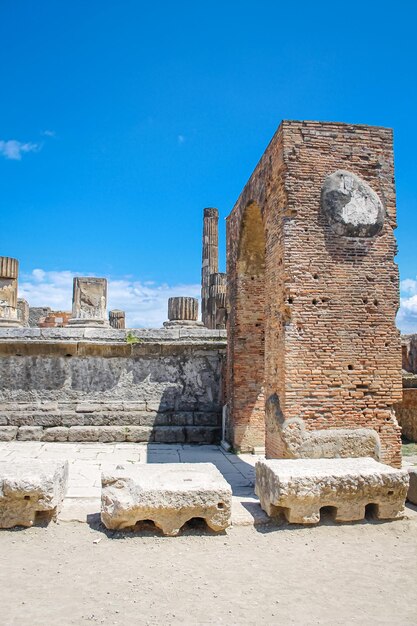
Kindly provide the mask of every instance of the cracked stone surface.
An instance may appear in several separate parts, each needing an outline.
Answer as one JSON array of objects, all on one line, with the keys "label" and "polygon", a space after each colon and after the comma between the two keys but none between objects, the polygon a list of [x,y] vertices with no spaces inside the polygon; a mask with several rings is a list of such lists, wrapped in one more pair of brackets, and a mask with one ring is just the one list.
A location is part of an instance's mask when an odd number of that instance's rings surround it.
[{"label": "cracked stone surface", "polygon": [[376,517],[380,519],[395,519],[403,517],[405,500],[409,482],[407,469],[398,470],[369,458],[358,458],[352,459],[341,458],[337,459],[260,460],[256,465],[256,476],[255,491],[259,498],[262,508],[272,517],[284,513],[289,523],[307,524],[318,523],[320,519],[320,508],[332,506],[336,521],[343,522],[359,520],[365,518],[365,507],[370,504],[374,505]]},{"label": "cracked stone surface", "polygon": [[13,460],[0,460],[0,528],[10,528],[16,526],[23,526],[28,527],[34,524],[37,514],[45,511],[47,518],[52,519],[56,518],[65,496],[68,480],[68,461],[43,461],[31,459],[22,459],[17,462]]},{"label": "cracked stone surface", "polygon": [[232,498],[232,488],[216,467],[210,463],[195,463],[169,464],[128,464],[106,469],[102,473],[102,495],[101,518],[106,527],[111,530],[133,528],[138,521],[151,520],[166,535],[175,536],[184,524],[192,518],[202,518],[213,531],[222,531],[230,525]]}]

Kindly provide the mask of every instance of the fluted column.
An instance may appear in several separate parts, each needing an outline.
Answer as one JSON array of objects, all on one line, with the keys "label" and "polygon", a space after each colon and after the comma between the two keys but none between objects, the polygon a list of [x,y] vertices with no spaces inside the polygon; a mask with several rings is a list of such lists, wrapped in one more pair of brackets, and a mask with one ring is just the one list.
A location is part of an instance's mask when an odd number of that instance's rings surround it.
[{"label": "fluted column", "polygon": [[210,275],[209,299],[208,304],[209,327],[215,329],[226,329],[226,320],[227,316],[226,311],[226,293],[227,277],[226,273],[215,273]]},{"label": "fluted column", "polygon": [[208,305],[210,284],[210,275],[218,272],[218,210],[215,208],[204,208],[202,248],[202,272],[201,291],[202,313],[202,321],[204,325],[210,328],[210,318],[208,309]]},{"label": "fluted column", "polygon": [[18,327],[22,325],[18,318],[17,307],[18,268],[18,260],[10,257],[0,257],[0,326],[5,327]]},{"label": "fluted column", "polygon": [[108,327],[109,323],[107,319],[107,280],[104,278],[88,277],[75,277],[73,283],[73,296],[72,317],[67,324],[72,326],[89,327]]},{"label": "fluted column", "polygon": [[168,321],[163,323],[165,327],[176,326],[203,326],[202,322],[198,322],[198,299],[190,297],[173,297],[168,300]]},{"label": "fluted column", "polygon": [[111,310],[109,313],[109,322],[111,327],[115,329],[125,329],[125,312],[126,311],[114,309],[116,310]]}]

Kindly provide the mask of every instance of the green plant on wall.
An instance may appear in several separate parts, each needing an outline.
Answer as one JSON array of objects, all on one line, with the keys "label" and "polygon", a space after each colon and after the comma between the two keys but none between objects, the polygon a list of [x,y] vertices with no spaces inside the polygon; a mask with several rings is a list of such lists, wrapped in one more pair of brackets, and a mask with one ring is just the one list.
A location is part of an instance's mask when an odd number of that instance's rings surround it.
[{"label": "green plant on wall", "polygon": [[133,344],[134,343],[139,343],[143,342],[143,340],[137,337],[130,332],[129,331],[126,335],[125,339],[127,343]]}]

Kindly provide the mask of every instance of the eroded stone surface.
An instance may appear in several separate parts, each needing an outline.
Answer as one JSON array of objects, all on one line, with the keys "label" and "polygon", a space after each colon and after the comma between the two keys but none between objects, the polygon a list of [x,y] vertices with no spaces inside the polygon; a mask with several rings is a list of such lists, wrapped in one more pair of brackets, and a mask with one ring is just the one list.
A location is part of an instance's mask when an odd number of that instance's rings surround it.
[{"label": "eroded stone surface", "polygon": [[0,461],[0,528],[10,528],[16,526],[32,527],[38,512],[47,512],[49,519],[55,519],[60,508],[66,492],[68,480],[68,462],[42,461],[31,459],[16,461]]},{"label": "eroded stone surface", "polygon": [[106,316],[107,298],[107,280],[104,278],[90,277],[75,277],[73,285],[73,300],[72,319],[68,321],[70,325],[76,325],[84,327],[93,326],[110,326]]},{"label": "eroded stone surface", "polygon": [[409,487],[407,495],[407,498],[412,504],[417,505],[417,467],[408,467],[409,479]]},{"label": "eroded stone surface", "polygon": [[325,179],[322,190],[322,207],[333,230],[337,235],[355,237],[371,237],[375,235],[382,229],[385,212],[381,201],[373,189],[363,180],[353,173],[343,170],[338,170]]},{"label": "eroded stone surface", "polygon": [[397,519],[403,516],[409,480],[407,470],[398,470],[377,462],[372,458],[341,459],[308,459],[259,461],[256,465],[256,480],[255,491],[259,498],[262,508],[272,517],[283,512],[290,523],[310,524],[320,522],[320,508],[325,507],[334,507],[336,521],[353,521],[363,519],[365,515],[365,507],[370,504],[375,506],[375,514],[378,519]]},{"label": "eroded stone surface", "polygon": [[102,494],[101,519],[108,529],[124,529],[134,527],[136,523],[142,520],[151,520],[167,535],[177,535],[184,523],[193,518],[203,518],[212,530],[221,531],[228,527],[230,522],[232,495],[231,487],[212,463],[185,463],[183,464],[127,464],[102,470]]}]

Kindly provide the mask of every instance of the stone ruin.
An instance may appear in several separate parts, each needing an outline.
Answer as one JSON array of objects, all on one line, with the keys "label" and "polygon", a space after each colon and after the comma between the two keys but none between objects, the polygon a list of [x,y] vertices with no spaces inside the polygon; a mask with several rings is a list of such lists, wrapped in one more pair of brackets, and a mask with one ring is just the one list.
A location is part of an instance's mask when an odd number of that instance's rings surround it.
[{"label": "stone ruin", "polygon": [[[165,428],[163,441],[187,441],[192,429],[200,429],[201,441],[219,440],[222,409],[225,419],[223,435],[237,451],[265,450],[269,458],[369,456],[394,466],[400,466],[400,430],[394,410],[402,400],[400,335],[394,324],[398,303],[398,269],[394,261],[396,220],[391,130],[384,128],[334,123],[283,121],[227,219],[227,274],[218,271],[218,210],[204,208],[201,295],[201,323],[198,319],[198,301],[190,297],[170,298],[164,330],[126,332],[124,311],[112,310],[107,317],[107,280],[93,277],[74,277],[72,313],[64,335],[59,335],[49,312],[37,317],[37,328],[32,328],[36,312],[17,300],[17,260],[2,256],[0,264],[0,324],[10,330],[0,338],[3,387],[1,394],[3,427],[21,437],[54,437],[51,428],[64,428],[55,437],[77,437],[133,437],[122,429],[135,427],[138,440],[159,437],[158,428]],[[169,374],[162,374],[161,366],[168,351],[174,357]],[[211,365],[198,359],[202,345],[210,353]],[[38,360],[33,380],[25,376],[29,363]],[[44,367],[52,372],[53,388],[46,388]],[[130,403],[130,418],[118,412],[121,403]],[[186,362],[197,378],[185,381]],[[34,413],[44,403],[51,408]],[[151,407],[152,416],[140,416]],[[111,433],[93,429],[115,428]],[[214,429],[208,438],[206,428]]]},{"label": "stone ruin", "polygon": [[18,315],[17,288],[18,270],[18,260],[8,257],[0,257],[0,327],[17,327],[21,325]]},{"label": "stone ruin", "polygon": [[393,407],[402,397],[400,334],[395,325],[395,317],[399,304],[399,283],[394,232],[396,221],[392,134],[390,129],[350,124],[283,121],[241,194],[227,221],[227,269],[229,294],[227,380],[228,435],[236,449],[249,450],[265,444],[267,457],[284,458],[339,456],[371,456],[398,468],[401,462],[400,431]]},{"label": "stone ruin", "polygon": [[70,326],[87,327],[105,327],[109,325],[107,318],[107,281],[105,278],[85,277],[75,277],[73,281],[73,303],[72,316],[68,323]]},{"label": "stone ruin", "polygon": [[[402,396],[400,335],[394,324],[398,303],[398,269],[394,261],[396,246],[393,232],[396,225],[391,131],[385,128],[333,123],[283,121],[227,219],[227,274],[219,272],[218,235],[218,211],[214,208],[204,208],[201,287],[201,323],[198,319],[198,302],[195,298],[181,297],[169,299],[168,320],[152,341],[164,341],[167,333],[176,333],[179,340],[187,334],[205,342],[208,330],[222,334],[227,323],[227,357],[224,364],[225,335],[215,335],[223,348],[216,355],[216,391],[209,409],[219,417],[209,423],[220,429],[221,404],[225,404],[224,436],[236,450],[251,451],[266,448],[267,457],[281,458],[349,456],[369,456],[398,467],[400,463],[400,431],[393,407],[400,407]],[[108,363],[115,363],[117,342],[126,338],[124,311],[112,310],[107,318],[107,282],[104,278],[75,277],[73,291],[73,310],[66,329],[94,331],[88,338],[108,347],[95,348],[96,354],[111,355]],[[9,328],[32,326],[26,303],[17,301],[17,260],[1,257],[0,324]],[[72,394],[65,393],[65,411],[71,395],[75,401],[98,403],[101,373],[94,388],[75,393],[74,372],[70,374]],[[4,401],[16,402],[13,378],[17,375],[3,359]],[[35,392],[30,389],[30,380],[22,381],[20,412],[26,394],[40,403],[46,398],[41,388]],[[51,348],[34,341],[21,352],[30,355],[52,353]],[[168,404],[175,415],[187,405],[198,411],[199,403],[171,400]],[[5,426],[29,427],[10,407]],[[57,325],[50,311],[36,319],[44,331]],[[103,426],[118,425],[111,401],[106,410]],[[133,373],[139,409],[144,378]],[[56,355],[75,352],[56,336]],[[132,397],[132,391],[121,387],[119,401],[124,402]],[[29,344],[23,327],[12,341]],[[129,378],[132,365],[128,360],[122,369]],[[198,426],[193,416],[181,428]],[[47,400],[60,403],[60,398],[49,391]],[[75,419],[72,426],[95,425]],[[110,386],[115,380],[102,373]],[[57,418],[53,426],[66,427]]]}]

